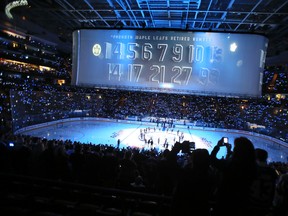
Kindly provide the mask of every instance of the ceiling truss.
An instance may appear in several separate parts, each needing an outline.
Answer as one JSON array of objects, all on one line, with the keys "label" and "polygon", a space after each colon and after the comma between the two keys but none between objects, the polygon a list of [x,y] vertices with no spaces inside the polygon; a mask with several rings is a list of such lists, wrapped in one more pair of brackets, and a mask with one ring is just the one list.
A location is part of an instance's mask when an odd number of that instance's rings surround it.
[{"label": "ceiling truss", "polygon": [[90,0],[29,0],[29,7],[15,9],[15,13],[27,16],[27,19],[33,22],[46,27],[47,30],[63,35],[71,34],[72,30],[83,28],[114,28],[137,29],[168,29],[196,31],[205,31],[253,33],[265,34],[274,45],[274,52],[280,49],[288,49],[288,0],[193,0]]}]

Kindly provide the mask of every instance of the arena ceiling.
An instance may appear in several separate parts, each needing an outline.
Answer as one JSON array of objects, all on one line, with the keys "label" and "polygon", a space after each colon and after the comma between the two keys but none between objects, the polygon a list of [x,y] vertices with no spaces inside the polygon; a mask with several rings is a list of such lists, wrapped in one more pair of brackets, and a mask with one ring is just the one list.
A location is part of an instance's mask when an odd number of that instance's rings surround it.
[{"label": "arena ceiling", "polygon": [[[11,12],[13,19],[9,19],[5,16],[6,24],[15,29],[21,27],[25,29],[29,34],[44,38],[52,33],[65,45],[71,46],[72,39],[71,34],[73,30],[83,28],[99,28],[148,29],[164,29],[177,30],[204,31],[254,33],[258,33],[266,35],[269,39],[269,45],[268,56],[274,56],[288,49],[288,0],[180,0],[76,0],[27,0],[29,6],[22,6],[12,9]],[[1,1],[3,7],[2,16],[4,18],[5,12],[4,7],[13,0]],[[39,30],[31,23],[36,24],[40,26]]]}]

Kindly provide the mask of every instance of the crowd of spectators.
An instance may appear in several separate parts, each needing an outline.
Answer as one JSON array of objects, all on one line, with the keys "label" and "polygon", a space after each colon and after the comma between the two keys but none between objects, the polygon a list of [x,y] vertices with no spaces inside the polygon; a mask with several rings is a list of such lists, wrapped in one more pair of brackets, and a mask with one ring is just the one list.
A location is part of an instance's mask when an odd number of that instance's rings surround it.
[{"label": "crowd of spectators", "polygon": [[[37,88],[38,91],[34,91],[30,88],[22,91],[11,91],[11,98],[15,130],[23,127],[39,123],[72,117],[100,117],[107,118],[124,119],[130,116],[137,116],[140,118],[149,117],[168,118],[172,119],[183,120],[195,126],[204,127],[235,129],[251,131],[271,136],[287,142],[288,137],[287,126],[287,114],[288,98],[254,99],[248,99],[206,96],[184,95],[132,91],[105,89],[92,89],[68,86],[64,86],[57,88],[50,86],[42,86]],[[251,123],[257,126],[251,128]]]},{"label": "crowd of spectators", "polygon": [[59,66],[59,59],[60,57],[57,50],[56,45],[48,44],[40,41],[34,40],[30,37],[19,36],[15,36],[1,31],[0,33],[0,37],[1,57],[7,57],[11,60],[20,60],[24,62],[34,63],[40,65],[46,64],[48,66],[55,67]]},{"label": "crowd of spectators", "polygon": [[20,79],[28,79],[43,80],[44,82],[54,84],[60,79],[70,82],[71,74],[71,63],[70,56],[58,50],[55,44],[48,43],[38,40],[33,39],[32,37],[15,34],[1,29],[0,34],[0,76],[1,82],[7,83],[20,82]]},{"label": "crowd of spectators", "polygon": [[[281,163],[275,163],[267,164],[268,152],[262,149],[254,149],[253,143],[245,137],[235,138],[233,150],[230,143],[223,145],[223,140],[216,141],[214,148],[210,155],[206,149],[197,149],[188,154],[178,154],[183,147],[181,143],[176,143],[172,149],[159,152],[152,149],[148,150],[133,148],[119,148],[104,144],[83,144],[75,141],[65,140],[50,140],[20,135],[5,135],[1,136],[0,153],[0,171],[2,172],[48,179],[58,181],[72,182],[76,183],[137,192],[169,196],[173,197],[173,208],[170,215],[187,215],[192,212],[196,215],[210,215],[211,208],[214,209],[213,215],[223,215],[233,206],[233,215],[265,215],[275,213],[275,215],[284,215],[287,196],[287,180],[283,180],[288,170],[287,164]],[[225,159],[217,159],[216,154],[222,147],[227,148],[227,154]],[[8,144],[14,142],[14,147]],[[266,187],[257,187],[264,184]]]},{"label": "crowd of spectators", "polygon": [[279,68],[271,68],[264,71],[264,81],[262,86],[263,90],[263,92],[268,93],[287,93],[288,91],[288,70],[286,67],[283,67]]},{"label": "crowd of spectators", "polygon": [[59,66],[64,64],[65,60],[61,58],[60,57],[57,61],[59,65],[58,64],[59,69],[47,67],[40,67],[36,65],[30,64],[25,63],[25,64],[18,62],[9,62],[0,59],[0,66],[2,73],[5,72],[9,72],[12,74],[14,73],[18,75],[38,75],[52,75],[59,78],[63,77],[66,78],[70,76],[70,75],[66,69]]}]

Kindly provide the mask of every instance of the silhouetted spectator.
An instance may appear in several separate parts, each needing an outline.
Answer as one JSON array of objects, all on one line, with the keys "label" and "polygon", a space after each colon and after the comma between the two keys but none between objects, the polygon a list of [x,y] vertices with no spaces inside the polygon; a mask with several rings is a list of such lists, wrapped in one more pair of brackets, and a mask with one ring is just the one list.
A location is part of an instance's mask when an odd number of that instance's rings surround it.
[{"label": "silhouetted spectator", "polygon": [[133,160],[133,154],[131,150],[127,150],[124,154],[124,158],[123,159],[119,161],[119,167],[118,184],[120,188],[125,189],[129,189],[132,183],[134,182],[138,172],[136,163]]},{"label": "silhouetted spectator", "polygon": [[69,157],[65,150],[65,147],[63,143],[62,143],[56,147],[55,152],[54,162],[55,166],[54,170],[55,174],[55,176],[57,179],[66,181],[71,180],[71,172],[69,160]]},{"label": "silhouetted spectator", "polygon": [[83,183],[87,184],[96,185],[101,185],[101,156],[99,152],[98,153],[98,148],[95,147],[94,149],[89,145],[85,145],[84,152],[84,176]]},{"label": "silhouetted spectator", "polygon": [[79,143],[75,143],[74,150],[74,152],[70,154],[69,160],[71,164],[72,170],[72,176],[74,180],[74,181],[78,182],[82,182],[84,177],[84,165],[85,160],[82,149],[82,145]]},{"label": "silhouetted spectator", "polygon": [[267,164],[268,153],[267,151],[263,149],[257,148],[256,150],[255,148],[257,167],[257,173],[256,178],[252,185],[251,190],[250,203],[251,201],[251,207],[254,213],[254,215],[262,216],[272,212],[273,210],[273,202],[275,190],[276,182],[278,176],[275,169],[274,169]]},{"label": "silhouetted spectator", "polygon": [[235,215],[239,216],[248,215],[253,215],[251,212],[251,206],[249,200],[251,187],[257,175],[256,161],[255,154],[255,150],[252,142],[248,138],[244,137],[239,137],[234,140],[234,148],[231,157],[225,160],[221,160],[217,159],[216,155],[219,150],[223,144],[223,138],[219,140],[217,144],[214,148],[211,153],[211,159],[212,165],[218,169],[221,173],[221,180],[217,189],[216,202],[213,215],[217,216],[230,215]]},{"label": "silhouetted spectator", "polygon": [[288,173],[286,173],[281,175],[278,182],[277,182],[275,198],[274,202],[274,206],[275,210],[274,211],[275,215],[280,216],[287,216],[288,214]]},{"label": "silhouetted spectator", "polygon": [[41,177],[50,178],[55,179],[56,178],[54,170],[55,166],[54,162],[55,156],[54,152],[55,150],[55,140],[46,140],[47,147],[46,148],[40,155],[39,160],[39,167],[38,172]]},{"label": "silhouetted spectator", "polygon": [[171,195],[176,185],[177,180],[180,168],[177,162],[177,153],[180,151],[174,147],[171,151],[167,150],[165,150],[165,151],[162,158],[158,161],[157,168],[157,175],[155,185],[157,193],[167,195]]},{"label": "silhouetted spectator", "polygon": [[30,174],[31,162],[31,147],[26,144],[26,141],[24,137],[22,136],[17,136],[16,140],[14,143],[14,147],[11,147],[11,152],[12,160],[11,160],[15,174],[16,173],[25,175]]},{"label": "silhouetted spectator", "polygon": [[173,211],[173,215],[179,215],[183,216],[187,215],[204,216],[210,216],[210,207],[209,202],[211,199],[214,190],[215,184],[215,180],[213,174],[210,169],[209,164],[210,166],[209,154],[206,149],[197,149],[192,152],[191,159],[191,163],[186,165],[186,166],[182,172],[179,180],[174,194]]},{"label": "silhouetted spectator", "polygon": [[119,160],[117,156],[115,155],[113,147],[108,147],[106,148],[108,149],[104,150],[104,154],[101,161],[101,169],[102,185],[106,187],[116,187],[117,177],[118,172],[119,168]]},{"label": "silhouetted spectator", "polygon": [[1,143],[0,141],[0,172],[10,172],[11,167],[10,163],[11,157],[11,153],[8,148],[6,143],[2,141]]}]

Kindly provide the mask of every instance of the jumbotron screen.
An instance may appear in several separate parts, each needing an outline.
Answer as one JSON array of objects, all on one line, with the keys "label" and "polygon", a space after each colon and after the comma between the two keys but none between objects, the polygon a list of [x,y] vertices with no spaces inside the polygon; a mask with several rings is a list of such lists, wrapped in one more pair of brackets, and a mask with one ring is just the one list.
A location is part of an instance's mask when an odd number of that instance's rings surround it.
[{"label": "jumbotron screen", "polygon": [[268,39],[262,35],[250,34],[206,32],[150,30],[82,29],[73,32],[73,65],[72,84],[82,86],[132,89],[136,90],[183,93],[213,95],[248,96],[257,97],[261,96],[262,79],[268,43]]}]

